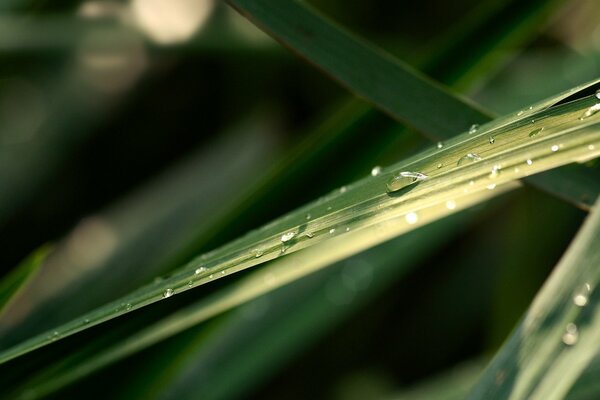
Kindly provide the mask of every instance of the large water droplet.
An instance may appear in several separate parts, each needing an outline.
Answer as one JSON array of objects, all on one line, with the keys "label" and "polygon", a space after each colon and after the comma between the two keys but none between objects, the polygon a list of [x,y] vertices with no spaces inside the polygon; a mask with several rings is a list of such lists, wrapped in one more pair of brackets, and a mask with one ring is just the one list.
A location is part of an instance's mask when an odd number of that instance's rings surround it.
[{"label": "large water droplet", "polygon": [[297,232],[292,231],[290,232],[288,232],[282,235],[280,239],[282,243],[285,243],[291,240],[295,237],[296,233]]},{"label": "large water droplet", "polygon": [[535,137],[536,136],[544,130],[544,128],[542,127],[537,129],[536,129],[530,132],[528,136],[531,138]]},{"label": "large water droplet", "polygon": [[588,283],[584,283],[582,286],[577,289],[573,296],[573,303],[579,307],[583,307],[587,305],[590,292],[591,292],[591,285]]},{"label": "large water droplet", "polygon": [[590,117],[600,111],[600,103],[597,103],[586,110],[579,119],[582,120]]},{"label": "large water droplet", "polygon": [[383,169],[379,166],[374,166],[371,171],[371,175],[373,176],[377,176],[381,173],[381,169]]},{"label": "large water droplet", "polygon": [[163,292],[163,298],[167,298],[172,296],[174,292],[172,289],[169,288],[167,289]]},{"label": "large water droplet", "polygon": [[457,163],[457,166],[463,165],[469,163],[471,163],[482,160],[480,156],[475,153],[469,153],[459,159]]},{"label": "large water droplet", "polygon": [[579,332],[577,326],[573,323],[568,323],[566,327],[565,332],[562,337],[562,341],[567,345],[571,346],[576,344],[578,340],[579,334]]},{"label": "large water droplet", "polygon": [[313,238],[314,236],[314,234],[312,232],[308,231],[304,234],[309,238]]},{"label": "large water droplet", "polygon": [[254,253],[255,258],[260,258],[264,253],[265,252],[261,249],[257,248],[252,251],[253,255]]},{"label": "large water droplet", "polygon": [[408,224],[415,224],[418,220],[418,216],[415,212],[411,212],[405,215],[405,219]]},{"label": "large water droplet", "polygon": [[424,180],[428,178],[428,176],[422,173],[417,172],[403,171],[398,174],[391,179],[387,184],[387,192],[394,192],[404,188],[417,182]]},{"label": "large water droplet", "polygon": [[479,129],[479,125],[477,124],[473,124],[469,129],[468,133],[471,134],[475,133]]}]

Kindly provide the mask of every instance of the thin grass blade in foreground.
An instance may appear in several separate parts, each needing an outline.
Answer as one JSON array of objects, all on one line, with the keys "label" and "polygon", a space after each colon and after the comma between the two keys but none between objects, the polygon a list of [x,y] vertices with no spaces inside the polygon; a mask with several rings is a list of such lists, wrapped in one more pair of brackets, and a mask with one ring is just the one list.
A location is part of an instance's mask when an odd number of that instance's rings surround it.
[{"label": "thin grass blade in foreground", "polygon": [[561,261],[537,296],[521,323],[487,369],[470,395],[469,399],[541,399],[548,400],[564,398],[578,378],[596,355],[600,353],[600,293],[597,289],[600,279],[600,251],[600,200],[595,207]]},{"label": "thin grass blade in foreground", "polygon": [[[343,187],[320,200],[293,212],[270,224],[212,252],[199,257],[165,280],[143,288],[45,334],[27,340],[0,353],[0,361],[4,362],[64,337],[178,293],[279,257],[290,280],[296,279],[326,265],[359,252],[412,229],[424,223],[431,222],[502,192],[505,185],[523,177],[575,161],[584,162],[600,155],[600,113],[594,113],[598,99],[593,95],[538,112],[523,119],[512,116],[501,118],[471,133],[464,133],[439,148],[435,147],[347,187]],[[399,172],[419,173],[429,177],[421,181],[397,179]],[[407,187],[386,194],[386,187],[394,177],[395,184],[405,182]],[[246,299],[253,298],[252,289],[242,294]]]},{"label": "thin grass blade in foreground", "polygon": [[[451,93],[444,87],[407,65],[369,44],[360,40],[332,23],[305,4],[298,1],[258,0],[228,0],[229,4],[276,39],[322,70],[358,96],[367,100],[393,117],[415,128],[433,140],[447,139],[468,128],[490,120],[492,114]],[[599,184],[582,191],[579,186],[565,184],[565,179],[575,181],[578,174],[584,174],[585,168],[581,166],[574,166],[555,175],[552,171],[545,179],[527,178],[526,182],[588,210],[600,190]],[[552,98],[552,103],[540,103],[539,107],[544,108],[558,102],[572,94],[568,92]],[[531,109],[518,111],[519,116],[532,115],[540,109]],[[587,84],[597,88],[598,81]]]}]

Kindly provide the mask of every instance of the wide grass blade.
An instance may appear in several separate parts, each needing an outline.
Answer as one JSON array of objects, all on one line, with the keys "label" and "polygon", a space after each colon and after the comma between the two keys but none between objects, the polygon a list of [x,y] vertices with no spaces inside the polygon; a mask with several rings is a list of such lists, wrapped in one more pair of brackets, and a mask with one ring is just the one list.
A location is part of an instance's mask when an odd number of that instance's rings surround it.
[{"label": "wide grass blade", "polygon": [[600,282],[600,273],[597,267],[600,263],[600,202],[597,202],[593,210],[561,261],[539,293],[516,330],[490,364],[470,395],[469,399],[563,399],[585,369],[600,352],[600,299],[597,287]]},{"label": "wide grass blade", "polygon": [[[328,264],[349,256],[420,226],[487,199],[508,188],[517,179],[578,160],[584,162],[600,155],[600,113],[590,113],[598,99],[592,95],[543,110],[533,107],[534,113],[520,118],[513,115],[499,119],[470,133],[465,133],[437,148],[437,146],[347,187],[342,187],[329,195],[193,261],[169,278],[141,289],[43,335],[37,336],[1,353],[0,358],[3,362],[64,337],[178,293],[276,258],[281,258],[281,273],[288,274],[284,280],[294,280]],[[429,176],[392,193],[386,193],[386,187],[397,174],[406,171]],[[240,296],[246,299],[254,297],[253,288],[248,286]]]}]

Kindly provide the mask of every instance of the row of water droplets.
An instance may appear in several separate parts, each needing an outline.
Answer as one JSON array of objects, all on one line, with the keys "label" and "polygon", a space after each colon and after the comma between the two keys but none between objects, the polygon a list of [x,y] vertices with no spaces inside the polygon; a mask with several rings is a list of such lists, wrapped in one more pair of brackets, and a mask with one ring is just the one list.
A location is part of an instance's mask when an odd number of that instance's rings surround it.
[{"label": "row of water droplets", "polygon": [[[577,288],[574,292],[572,296],[572,302],[576,307],[581,308],[586,307],[589,303],[589,298],[592,292],[593,288],[591,284],[587,282],[585,282]],[[578,342],[580,333],[578,327],[575,322],[570,322],[566,324],[561,340],[564,344],[568,346],[573,346]]]}]

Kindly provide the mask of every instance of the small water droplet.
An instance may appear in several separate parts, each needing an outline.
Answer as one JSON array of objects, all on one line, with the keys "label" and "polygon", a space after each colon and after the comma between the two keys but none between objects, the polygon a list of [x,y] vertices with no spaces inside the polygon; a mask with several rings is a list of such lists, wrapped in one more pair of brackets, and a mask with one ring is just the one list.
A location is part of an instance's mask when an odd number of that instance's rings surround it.
[{"label": "small water droplet", "polygon": [[169,288],[167,289],[163,292],[163,298],[167,298],[172,296],[174,292],[172,289]]},{"label": "small water droplet", "polygon": [[305,219],[308,220],[310,220],[312,217],[310,213],[308,215],[307,213]]},{"label": "small water droplet", "polygon": [[558,145],[555,145],[551,146],[551,151],[554,152],[555,152],[559,150],[559,146]]},{"label": "small water droplet", "polygon": [[394,176],[387,184],[387,192],[394,192],[413,184],[417,182],[422,181],[428,178],[428,176],[422,173],[417,172],[403,171]]},{"label": "small water droplet", "polygon": [[350,227],[346,227],[345,230],[347,232],[351,231],[350,230]]},{"label": "small water droplet", "polygon": [[500,165],[494,165],[491,170],[490,175],[489,173],[489,178],[495,179],[496,178],[500,175],[501,167]]},{"label": "small water droplet", "polygon": [[439,149],[443,148],[443,144],[440,140],[438,143],[437,141],[437,148]]},{"label": "small water droplet", "polygon": [[437,165],[437,169],[438,169],[442,168],[443,164],[442,163],[438,163]]},{"label": "small water droplet", "polygon": [[209,276],[209,279],[213,279],[214,277],[213,273],[212,275],[211,273]]},{"label": "small water droplet", "polygon": [[257,248],[252,251],[252,254],[253,252],[255,258],[260,258],[264,253],[262,249]]},{"label": "small water droplet", "polygon": [[51,339],[53,341],[55,341],[60,338],[60,335],[58,331],[54,331],[52,334]]},{"label": "small water droplet", "polygon": [[329,234],[334,234],[335,232],[335,228],[333,228],[329,230]]},{"label": "small water droplet", "polygon": [[312,232],[308,231],[304,234],[309,238],[313,238],[314,236],[314,234]]},{"label": "small water droplet", "polygon": [[469,153],[459,159],[457,163],[457,166],[463,165],[469,163],[471,163],[482,160],[480,156],[475,153]]},{"label": "small water droplet", "polygon": [[225,275],[227,273],[226,270],[222,270],[221,273],[221,275]]},{"label": "small water droplet", "polygon": [[579,119],[582,120],[590,117],[600,111],[600,103],[598,103],[588,108],[582,115]]},{"label": "small water droplet", "polygon": [[600,89],[596,91],[595,96],[597,99],[600,99]]},{"label": "small water droplet", "polygon": [[405,215],[405,219],[408,224],[415,224],[418,220],[418,216],[415,212],[411,212]]},{"label": "small water droplet", "polygon": [[490,144],[494,144],[495,142],[495,138],[492,136],[489,137],[489,142]]},{"label": "small water droplet", "polygon": [[573,303],[579,307],[583,307],[587,305],[589,296],[591,291],[591,285],[588,283],[584,283],[582,286],[577,289],[573,296]]},{"label": "small water droplet", "polygon": [[448,200],[446,203],[446,208],[450,210],[454,210],[456,207],[456,202],[453,200]]},{"label": "small water droplet", "polygon": [[521,111],[517,112],[517,116],[519,116],[523,115],[524,111],[523,110],[519,110]]},{"label": "small water droplet", "polygon": [[473,124],[469,129],[468,133],[471,134],[475,133],[479,129],[479,125],[477,124]]},{"label": "small water droplet", "polygon": [[536,136],[544,130],[544,128],[542,127],[537,129],[536,129],[530,132],[528,136],[531,138],[535,137]]},{"label": "small water droplet", "polygon": [[371,175],[375,177],[376,176],[377,176],[381,173],[381,169],[383,169],[379,166],[374,166],[371,171]]},{"label": "small water droplet", "polygon": [[198,275],[207,270],[205,269],[207,268],[201,267],[200,267],[195,270],[195,274]]},{"label": "small water droplet", "polygon": [[346,186],[342,186],[339,190],[340,193],[345,193],[347,191],[347,187]]},{"label": "small water droplet", "polygon": [[573,323],[568,323],[566,327],[565,332],[562,337],[562,341],[567,345],[571,346],[576,344],[578,340],[579,334],[579,332],[577,326]]},{"label": "small water droplet", "polygon": [[595,148],[595,146],[591,144],[587,146],[588,150],[594,150]]},{"label": "small water droplet", "polygon": [[531,166],[533,163],[534,162],[530,159],[527,159],[526,161],[527,165]]},{"label": "small water droplet", "polygon": [[84,324],[88,324],[90,321],[90,320],[86,318],[85,320],[84,318]]},{"label": "small water droplet", "polygon": [[288,232],[282,235],[280,239],[282,243],[284,243],[288,242],[293,239],[296,235],[296,232],[292,231],[290,232]]},{"label": "small water droplet", "polygon": [[329,211],[333,209],[331,208],[333,207],[329,206],[327,207],[327,211]]},{"label": "small water droplet", "polygon": [[125,307],[127,311],[131,310],[132,309],[132,305],[129,303],[127,303]]},{"label": "small water droplet", "polygon": [[496,184],[490,184],[486,186],[488,190],[494,190],[496,188]]},{"label": "small water droplet", "polygon": [[529,108],[527,109],[532,110],[533,108],[533,106],[529,106]]}]

